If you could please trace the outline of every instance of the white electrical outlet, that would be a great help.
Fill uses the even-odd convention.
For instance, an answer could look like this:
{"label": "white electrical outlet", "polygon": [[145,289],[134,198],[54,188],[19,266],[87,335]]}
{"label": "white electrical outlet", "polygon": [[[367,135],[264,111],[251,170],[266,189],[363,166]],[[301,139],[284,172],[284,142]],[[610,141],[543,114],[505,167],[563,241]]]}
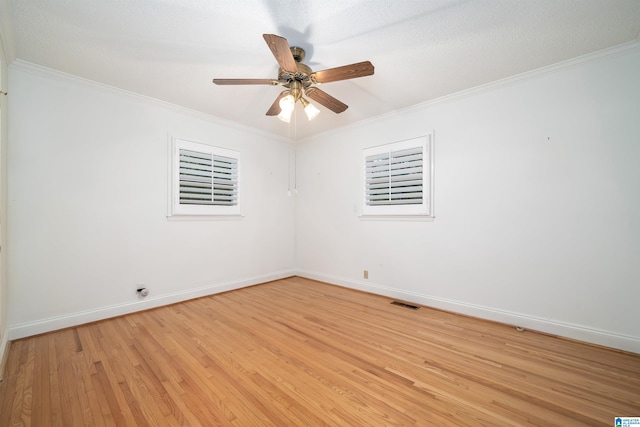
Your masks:
{"label": "white electrical outlet", "polygon": [[364,279],[368,279],[369,274],[368,271],[369,270],[365,270],[364,269],[363,274]]}

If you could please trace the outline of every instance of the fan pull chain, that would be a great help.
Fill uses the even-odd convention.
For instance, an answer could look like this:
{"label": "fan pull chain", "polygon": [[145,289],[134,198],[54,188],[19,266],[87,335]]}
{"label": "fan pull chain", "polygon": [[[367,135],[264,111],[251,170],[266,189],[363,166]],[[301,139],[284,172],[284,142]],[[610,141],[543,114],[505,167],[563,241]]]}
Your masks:
{"label": "fan pull chain", "polygon": [[294,107],[294,190],[293,188],[294,194],[297,194],[297,115]]}
{"label": "fan pull chain", "polygon": [[291,151],[289,148],[288,153],[288,172],[287,185],[288,183],[287,193],[290,197],[291,195]]}
{"label": "fan pull chain", "polygon": [[[287,185],[288,183],[287,194],[292,197],[292,176],[291,178],[292,172],[292,160],[291,149],[289,149],[288,152],[288,180]],[[287,124],[287,136],[290,141],[291,138],[291,124],[289,121]],[[295,161],[295,153],[294,156],[293,160]]]}

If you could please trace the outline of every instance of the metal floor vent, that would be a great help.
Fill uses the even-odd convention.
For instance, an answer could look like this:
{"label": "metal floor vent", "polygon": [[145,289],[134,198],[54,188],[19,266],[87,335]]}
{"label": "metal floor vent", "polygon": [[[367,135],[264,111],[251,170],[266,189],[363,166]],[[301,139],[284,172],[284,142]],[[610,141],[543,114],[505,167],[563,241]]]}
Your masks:
{"label": "metal floor vent", "polygon": [[398,301],[392,301],[391,304],[414,310],[418,310],[419,308],[418,306],[402,302]]}

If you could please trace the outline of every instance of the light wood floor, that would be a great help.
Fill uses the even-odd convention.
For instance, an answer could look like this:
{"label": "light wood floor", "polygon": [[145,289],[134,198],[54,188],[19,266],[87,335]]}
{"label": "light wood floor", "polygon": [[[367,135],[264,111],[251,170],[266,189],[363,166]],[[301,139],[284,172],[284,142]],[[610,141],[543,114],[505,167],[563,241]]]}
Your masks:
{"label": "light wood floor", "polygon": [[634,355],[529,332],[516,332],[515,328],[425,308],[414,311],[390,304],[390,299],[299,278],[292,278],[11,342],[4,382],[0,386],[0,426],[27,425],[209,426],[222,425],[251,426],[368,426],[391,425],[468,426],[549,425],[612,426],[614,416],[640,416],[640,355]]}

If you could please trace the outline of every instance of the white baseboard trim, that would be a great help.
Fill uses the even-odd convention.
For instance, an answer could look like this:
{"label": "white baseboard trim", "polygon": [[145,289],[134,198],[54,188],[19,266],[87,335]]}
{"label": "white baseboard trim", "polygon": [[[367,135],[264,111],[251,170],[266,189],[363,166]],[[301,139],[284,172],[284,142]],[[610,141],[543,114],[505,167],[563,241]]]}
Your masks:
{"label": "white baseboard trim", "polygon": [[420,304],[426,306],[511,325],[518,326],[531,330],[542,332],[585,342],[636,353],[640,353],[640,338],[606,331],[595,328],[549,319],[545,319],[468,303],[401,290],[368,282],[356,281],[349,279],[308,271],[297,271],[295,275],[349,288]]}
{"label": "white baseboard trim", "polygon": [[180,302],[192,299],[255,285],[294,276],[295,272],[290,269],[259,276],[255,276],[226,282],[218,283],[184,291],[152,297],[147,297],[143,300],[113,305],[90,310],[23,323],[9,326],[8,338],[13,340],[88,323],[114,317]]}

